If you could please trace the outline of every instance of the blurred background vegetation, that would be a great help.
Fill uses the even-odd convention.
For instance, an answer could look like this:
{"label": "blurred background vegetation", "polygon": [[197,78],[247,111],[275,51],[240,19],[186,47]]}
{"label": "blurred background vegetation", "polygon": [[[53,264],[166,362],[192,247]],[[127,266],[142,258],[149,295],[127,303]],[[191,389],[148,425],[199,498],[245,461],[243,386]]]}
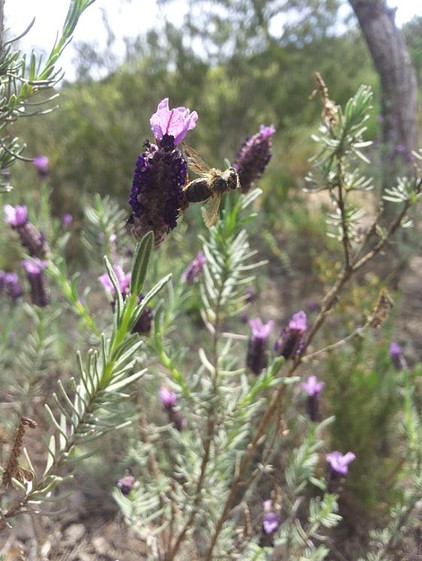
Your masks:
{"label": "blurred background vegetation", "polygon": [[[110,31],[108,48],[103,53],[86,43],[76,44],[79,53],[75,83],[64,82],[60,89],[59,108],[46,119],[20,120],[20,126],[28,145],[25,155],[29,157],[42,153],[49,157],[54,211],[59,215],[70,209],[76,214],[81,213],[85,195],[96,193],[113,195],[126,205],[134,163],[145,139],[151,136],[147,121],[161,98],[169,97],[173,106],[183,105],[196,109],[200,116],[200,123],[190,141],[217,167],[224,167],[224,158],[233,159],[244,137],[255,133],[261,123],[274,124],[277,130],[273,160],[264,180],[264,201],[271,224],[279,222],[278,210],[289,194],[293,195],[302,184],[313,148],[310,134],[320,118],[319,98],[309,99],[314,87],[314,72],[320,72],[329,86],[331,98],[340,104],[345,102],[362,82],[373,87],[379,104],[378,79],[356,21],[349,11],[347,17],[342,16],[345,3],[332,0],[292,2],[282,12],[273,0],[262,2],[239,2],[233,0],[215,4],[193,1],[183,26],[178,29],[168,20],[161,31],[152,30],[126,41],[127,49],[125,59],[119,64],[111,54],[116,39]],[[422,18],[415,18],[403,28],[419,79],[422,72]],[[12,183],[30,190],[34,173],[30,165],[18,161],[12,170]],[[377,139],[379,106],[375,106],[368,136]],[[91,76],[100,69],[105,78],[98,80]]]}

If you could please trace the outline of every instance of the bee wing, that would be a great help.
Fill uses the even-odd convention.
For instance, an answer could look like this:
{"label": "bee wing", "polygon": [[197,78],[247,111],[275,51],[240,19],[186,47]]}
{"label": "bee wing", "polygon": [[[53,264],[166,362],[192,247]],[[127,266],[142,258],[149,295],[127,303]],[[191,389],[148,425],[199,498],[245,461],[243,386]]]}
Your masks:
{"label": "bee wing", "polygon": [[206,202],[201,209],[203,217],[204,223],[209,229],[214,226],[218,219],[219,215],[219,210],[221,198],[221,194],[213,194]]}
{"label": "bee wing", "polygon": [[198,174],[205,175],[209,173],[211,169],[209,165],[205,162],[200,154],[194,149],[190,146],[185,143],[182,143],[184,153],[186,157],[187,162],[190,168]]}

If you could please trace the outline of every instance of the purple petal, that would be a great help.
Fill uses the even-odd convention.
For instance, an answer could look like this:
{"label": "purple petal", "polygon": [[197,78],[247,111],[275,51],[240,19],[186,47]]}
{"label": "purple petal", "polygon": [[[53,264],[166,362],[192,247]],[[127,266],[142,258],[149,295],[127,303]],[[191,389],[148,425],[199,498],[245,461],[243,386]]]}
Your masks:
{"label": "purple petal", "polygon": [[323,388],[325,384],[324,382],[318,380],[318,378],[314,375],[312,375],[308,377],[307,381],[301,383],[300,386],[309,396],[314,396],[319,394]]}
{"label": "purple petal", "polygon": [[169,99],[165,98],[158,104],[156,113],[152,114],[150,121],[151,129],[156,139],[160,141],[165,134],[172,135],[174,138],[174,142],[176,145],[184,139],[188,131],[195,127],[198,115],[195,111],[191,112],[187,107],[178,107],[170,110],[169,105]]}
{"label": "purple petal", "polygon": [[274,134],[276,130],[274,125],[265,126],[264,124],[260,125],[260,129],[259,133],[262,139],[265,139],[270,137]]}
{"label": "purple petal", "polygon": [[305,312],[304,311],[300,311],[295,314],[292,317],[289,323],[289,329],[298,331],[303,332],[307,329],[307,317]]}
{"label": "purple petal", "polygon": [[334,451],[326,455],[326,459],[330,466],[332,470],[342,475],[347,475],[348,471],[348,467],[349,463],[350,463],[356,459],[356,455],[352,452],[349,452],[344,455],[338,451]]}
{"label": "purple petal", "polygon": [[159,390],[159,394],[160,400],[164,407],[172,407],[176,404],[177,398],[176,393],[171,391],[162,385]]}
{"label": "purple petal", "polygon": [[26,224],[28,218],[28,214],[27,207],[23,205],[14,207],[11,205],[7,204],[3,206],[5,222],[12,226],[20,226]]}

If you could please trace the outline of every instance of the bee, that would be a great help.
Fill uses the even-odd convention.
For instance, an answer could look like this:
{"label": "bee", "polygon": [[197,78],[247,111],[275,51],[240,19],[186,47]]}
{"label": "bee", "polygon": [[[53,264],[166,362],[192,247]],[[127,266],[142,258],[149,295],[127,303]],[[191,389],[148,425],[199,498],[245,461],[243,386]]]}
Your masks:
{"label": "bee", "polygon": [[219,210],[221,199],[224,193],[240,188],[239,177],[235,168],[231,167],[224,171],[212,168],[206,164],[198,152],[188,145],[183,144],[183,148],[189,167],[201,177],[189,182],[183,189],[188,203],[202,202],[206,201],[202,209],[203,218],[205,225],[209,228],[213,226],[217,221],[219,214]]}

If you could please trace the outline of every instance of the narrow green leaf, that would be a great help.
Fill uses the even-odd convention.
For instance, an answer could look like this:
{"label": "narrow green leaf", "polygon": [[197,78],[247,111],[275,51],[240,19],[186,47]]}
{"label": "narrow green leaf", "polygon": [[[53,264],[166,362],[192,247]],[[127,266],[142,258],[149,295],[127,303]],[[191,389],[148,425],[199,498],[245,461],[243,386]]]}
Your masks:
{"label": "narrow green leaf", "polygon": [[131,284],[130,289],[132,294],[138,295],[141,293],[147,272],[148,264],[153,250],[154,236],[152,230],[145,235],[137,245],[135,252],[131,274]]}

